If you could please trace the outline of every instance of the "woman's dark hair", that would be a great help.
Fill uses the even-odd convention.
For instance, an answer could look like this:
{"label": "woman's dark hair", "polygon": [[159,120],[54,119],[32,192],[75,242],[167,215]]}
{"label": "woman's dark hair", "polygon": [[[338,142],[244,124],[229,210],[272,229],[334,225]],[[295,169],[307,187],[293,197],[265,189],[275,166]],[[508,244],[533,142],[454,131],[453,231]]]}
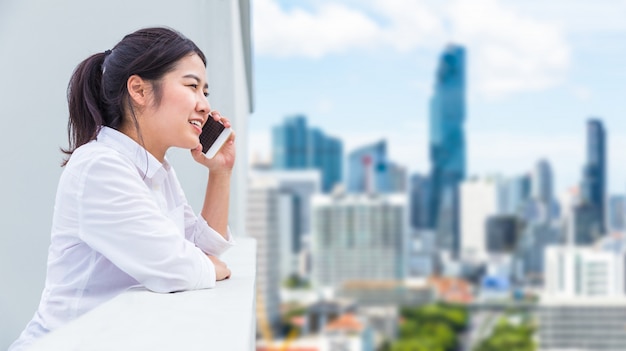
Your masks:
{"label": "woman's dark hair", "polygon": [[206,57],[194,43],[177,31],[167,28],[146,28],[127,35],[111,50],[92,55],[78,65],[72,76],[67,90],[69,110],[68,132],[69,148],[61,150],[69,157],[62,162],[63,167],[73,152],[79,147],[95,139],[101,126],[107,126],[115,129],[119,129],[127,112],[137,128],[138,126],[127,88],[127,81],[130,76],[137,75],[152,83],[155,96],[155,103],[159,103],[161,98],[160,79],[167,73],[173,70],[176,64],[181,58],[194,53],[200,57],[206,66]]}

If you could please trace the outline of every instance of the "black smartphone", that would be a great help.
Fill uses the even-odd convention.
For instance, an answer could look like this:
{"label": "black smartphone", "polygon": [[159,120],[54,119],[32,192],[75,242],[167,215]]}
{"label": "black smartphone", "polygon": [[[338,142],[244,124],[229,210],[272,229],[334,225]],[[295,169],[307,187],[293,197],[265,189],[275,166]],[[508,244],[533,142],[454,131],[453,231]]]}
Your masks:
{"label": "black smartphone", "polygon": [[202,128],[202,132],[199,137],[200,143],[202,144],[203,150],[207,157],[211,158],[215,156],[219,150],[228,139],[228,138],[232,132],[232,128],[225,128],[221,122],[215,121],[210,115],[208,119]]}

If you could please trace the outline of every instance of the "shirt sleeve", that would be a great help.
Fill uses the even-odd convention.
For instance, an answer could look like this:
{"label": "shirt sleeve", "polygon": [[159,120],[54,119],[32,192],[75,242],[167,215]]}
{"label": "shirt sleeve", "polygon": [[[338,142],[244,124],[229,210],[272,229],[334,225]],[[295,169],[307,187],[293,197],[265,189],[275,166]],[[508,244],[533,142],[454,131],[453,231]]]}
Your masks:
{"label": "shirt sleeve", "polygon": [[236,243],[233,237],[229,226],[227,229],[226,238],[211,227],[201,215],[196,215],[191,207],[188,203],[181,186],[176,176],[175,172],[172,168],[173,179],[180,202],[184,203],[185,238],[192,242],[204,252],[210,255],[218,257],[226,251]]}
{"label": "shirt sleeve", "polygon": [[191,241],[204,252],[210,255],[218,257],[235,244],[235,241],[230,230],[230,227],[227,228],[227,240],[211,227],[201,215],[196,216],[193,212],[190,206],[186,205],[185,210],[185,229],[187,239]]}
{"label": "shirt sleeve", "polygon": [[157,292],[170,292],[215,287],[215,269],[212,263],[201,250],[182,236],[179,232],[176,224],[160,211],[153,199],[148,188],[139,175],[134,165],[115,155],[103,154],[92,159],[80,176],[78,193],[79,237],[93,249],[101,254],[148,289]]}

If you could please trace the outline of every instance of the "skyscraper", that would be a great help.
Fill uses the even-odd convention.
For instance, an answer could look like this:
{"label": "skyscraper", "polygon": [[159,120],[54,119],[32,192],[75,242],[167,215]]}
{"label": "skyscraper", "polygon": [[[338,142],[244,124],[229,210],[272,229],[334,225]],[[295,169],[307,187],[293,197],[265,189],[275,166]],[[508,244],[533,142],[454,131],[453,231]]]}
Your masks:
{"label": "skyscraper", "polygon": [[290,213],[281,213],[282,196],[276,184],[266,179],[257,179],[251,178],[248,187],[248,201],[246,210],[249,217],[246,224],[247,234],[257,240],[257,263],[256,278],[257,300],[257,314],[266,318],[269,326],[275,331],[279,329],[280,318],[279,310],[280,302],[279,290],[280,286],[281,238],[280,234],[281,222],[290,219]]}
{"label": "skyscraper", "polygon": [[541,159],[536,164],[532,173],[531,192],[531,199],[527,205],[525,211],[524,216],[526,220],[539,223],[547,223],[555,219],[559,216],[560,209],[553,193],[553,173],[549,161],[545,159]]}
{"label": "skyscraper", "polygon": [[317,169],[321,171],[322,177],[322,190],[326,192],[330,191],[336,183],[341,182],[342,172],[343,144],[339,139],[327,136],[320,130],[316,128],[308,128],[305,115],[296,115],[285,119],[284,124],[273,127],[272,154],[273,169]]}
{"label": "skyscraper", "polygon": [[449,250],[456,255],[459,249],[458,209],[458,200],[459,183],[465,178],[466,166],[466,154],[464,126],[466,112],[465,93],[465,48],[455,45],[448,45],[441,56],[436,74],[434,94],[430,103],[430,152],[432,189],[430,203],[430,226],[437,231],[439,245],[443,249]]}
{"label": "skyscraper", "polygon": [[278,223],[276,229],[280,238],[276,244],[280,249],[279,257],[274,258],[280,262],[281,270],[280,277],[282,281],[295,274],[301,275],[300,268],[304,245],[305,237],[310,235],[311,197],[320,192],[320,172],[316,170],[257,170],[248,173],[250,184],[264,182],[274,185],[277,199],[274,205],[278,214]]}
{"label": "skyscraper", "polygon": [[425,229],[429,227],[428,222],[428,202],[430,198],[430,179],[420,174],[413,174],[410,179],[409,193],[410,199],[410,207],[409,212],[411,227],[415,229]]}
{"label": "skyscraper", "polygon": [[381,193],[402,192],[406,190],[406,172],[404,168],[388,161],[387,156],[387,144],[385,139],[376,143],[364,146],[352,151],[348,157],[348,162],[347,169],[348,173],[347,182],[347,188],[349,192],[377,192]]}
{"label": "skyscraper", "polygon": [[606,134],[602,122],[598,119],[590,119],[587,123],[587,161],[583,170],[583,177],[581,189],[582,191],[582,202],[590,205],[594,213],[594,221],[599,232],[603,234],[606,233],[605,220],[605,203],[606,181]]}
{"label": "skyscraper", "polygon": [[610,233],[617,232],[623,233],[626,228],[626,197],[622,195],[612,195],[609,201],[608,208],[608,214],[607,218],[608,224],[607,226]]}
{"label": "skyscraper", "polygon": [[343,283],[352,280],[385,280],[404,279],[406,275],[408,244],[408,200],[406,194],[345,194],[335,193],[331,195],[317,195],[313,196],[311,226],[313,261],[313,276],[316,283],[320,286],[340,288]]}

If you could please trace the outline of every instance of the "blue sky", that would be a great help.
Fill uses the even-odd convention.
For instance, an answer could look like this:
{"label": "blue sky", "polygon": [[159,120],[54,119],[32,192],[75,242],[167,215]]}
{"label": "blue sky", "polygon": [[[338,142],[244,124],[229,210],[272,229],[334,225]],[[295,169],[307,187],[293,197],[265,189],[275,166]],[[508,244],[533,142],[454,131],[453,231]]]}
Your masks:
{"label": "blue sky", "polygon": [[468,153],[468,175],[500,174],[510,176],[530,171],[540,158],[549,159],[556,178],[556,195],[578,184],[585,159],[585,123],[590,116],[602,119],[608,131],[609,188],[612,193],[626,192],[626,19],[626,1],[616,0],[527,1],[495,0],[333,0],[254,0],[253,20],[255,87],[255,111],[250,119],[251,157],[269,158],[270,127],[282,122],[285,116],[302,113],[308,116],[309,124],[343,140],[346,153],[362,145],[384,139],[388,141],[390,159],[405,166],[411,172],[428,173],[428,108],[438,56],[449,42],[466,46],[468,63],[468,111],[466,125]]}

